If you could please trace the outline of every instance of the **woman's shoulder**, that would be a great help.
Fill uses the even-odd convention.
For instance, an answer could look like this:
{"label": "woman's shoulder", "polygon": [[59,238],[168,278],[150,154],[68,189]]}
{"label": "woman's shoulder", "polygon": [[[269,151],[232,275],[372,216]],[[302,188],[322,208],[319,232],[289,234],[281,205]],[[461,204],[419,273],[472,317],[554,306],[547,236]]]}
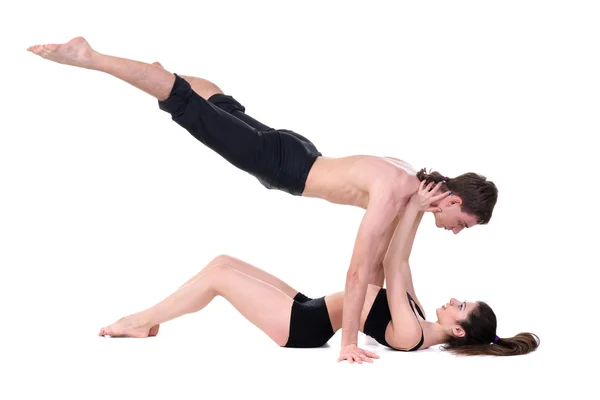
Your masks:
{"label": "woman's shoulder", "polygon": [[390,323],[386,331],[386,340],[390,346],[398,350],[408,351],[414,349],[422,344],[423,338],[423,330],[421,324],[423,319],[419,308],[409,294],[406,292],[407,300],[401,312],[396,314],[394,319]]}

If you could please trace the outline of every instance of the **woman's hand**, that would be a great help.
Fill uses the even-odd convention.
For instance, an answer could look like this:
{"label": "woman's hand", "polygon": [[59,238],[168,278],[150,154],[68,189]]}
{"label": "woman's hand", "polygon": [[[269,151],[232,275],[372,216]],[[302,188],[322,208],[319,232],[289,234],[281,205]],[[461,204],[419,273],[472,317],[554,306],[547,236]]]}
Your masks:
{"label": "woman's hand", "polygon": [[440,207],[434,206],[432,208],[431,204],[436,202],[453,193],[449,191],[439,194],[438,193],[441,186],[444,182],[442,181],[437,184],[438,185],[433,186],[434,182],[430,182],[426,187],[424,179],[420,184],[417,192],[412,196],[410,200],[410,204],[415,207],[418,207],[420,211],[427,211],[432,212],[441,211]]}

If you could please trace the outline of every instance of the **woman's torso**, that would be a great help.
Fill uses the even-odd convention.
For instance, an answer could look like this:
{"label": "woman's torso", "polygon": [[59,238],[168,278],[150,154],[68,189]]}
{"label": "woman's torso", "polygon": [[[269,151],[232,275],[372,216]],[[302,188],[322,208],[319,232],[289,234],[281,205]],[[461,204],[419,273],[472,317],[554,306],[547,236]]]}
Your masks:
{"label": "woman's torso", "polygon": [[[327,296],[326,295],[325,299],[333,331],[336,332],[342,327],[342,320],[344,296],[344,292],[338,292]],[[379,286],[369,284],[366,291],[365,300],[360,316],[359,331],[364,332],[365,330],[365,324],[368,318],[374,303],[381,289]],[[419,323],[423,322],[423,318],[415,313]],[[385,335],[385,331],[381,334]]]}

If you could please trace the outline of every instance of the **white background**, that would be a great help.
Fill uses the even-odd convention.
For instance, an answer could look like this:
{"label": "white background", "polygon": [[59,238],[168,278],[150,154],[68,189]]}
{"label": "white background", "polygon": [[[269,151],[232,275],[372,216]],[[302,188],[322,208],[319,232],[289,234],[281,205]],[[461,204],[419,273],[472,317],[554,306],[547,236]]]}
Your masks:
{"label": "white background", "polygon": [[[266,399],[376,398],[498,398],[556,394],[590,399],[593,367],[582,368],[582,361],[594,362],[597,331],[596,280],[590,276],[597,271],[598,181],[595,140],[600,130],[599,6],[593,1],[518,1],[327,2],[201,1],[156,3],[39,1],[14,2],[2,11],[2,111],[0,135],[0,262],[2,398],[137,399],[232,398],[254,394]],[[500,337],[530,331],[540,335],[541,347],[529,356],[457,358],[436,348],[409,354],[372,347],[382,357],[371,365],[336,363],[341,337],[339,331],[324,349],[280,349],[220,297],[199,313],[164,324],[158,337],[146,340],[97,338],[98,328],[163,299],[218,254],[230,254],[265,269],[313,298],[342,288],[362,210],[266,190],[254,178],[234,168],[169,119],[152,97],[108,75],[52,63],[25,51],[30,44],[63,43],[80,34],[99,52],[148,62],[159,61],[171,72],[208,78],[245,105],[248,114],[276,128],[291,129],[310,138],[327,157],[366,154],[394,156],[452,177],[471,170],[485,175],[499,186],[499,198],[491,223],[455,235],[434,227],[432,215],[426,215],[416,239],[411,262],[416,290],[429,316],[450,297],[487,301],[497,313]]]}

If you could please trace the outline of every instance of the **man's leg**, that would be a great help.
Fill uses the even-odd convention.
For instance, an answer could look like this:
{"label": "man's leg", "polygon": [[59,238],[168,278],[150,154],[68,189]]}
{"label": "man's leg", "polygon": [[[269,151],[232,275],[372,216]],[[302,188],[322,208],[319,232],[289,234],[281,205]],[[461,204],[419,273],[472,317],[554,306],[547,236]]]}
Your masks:
{"label": "man's leg", "polygon": [[[282,129],[276,130],[264,124],[245,113],[245,107],[231,96],[225,95],[221,89],[213,83],[205,79],[191,76],[182,75],[196,93],[220,109],[228,113],[264,135],[267,141],[271,138],[276,137],[275,148],[286,147],[286,143],[290,145],[284,153],[294,161],[294,165],[286,164],[284,160],[273,162],[271,164],[278,172],[282,169],[289,171],[287,175],[294,177],[283,187],[296,187],[298,181],[304,182],[308,173],[309,168],[303,171],[302,163],[296,160],[302,160],[312,165],[315,156],[320,156],[322,155],[311,141],[305,137],[293,131]],[[381,276],[371,283],[383,283],[383,271],[381,271]],[[299,185],[292,193],[301,194],[303,189],[303,183],[301,189]],[[290,136],[296,138],[293,140],[289,140]],[[153,63],[160,66],[160,62]],[[282,164],[287,166],[282,168]]]}
{"label": "man's leg", "polygon": [[[196,82],[204,96],[210,96],[210,101],[205,99],[193,90],[190,83],[180,76],[167,71],[160,66],[102,54],[92,49],[84,38],[78,37],[64,44],[53,44],[33,46],[27,49],[44,58],[60,63],[104,72],[120,79],[158,98],[159,109],[169,113],[174,121],[188,131],[191,135],[224,158],[231,164],[257,178],[262,185],[270,189],[277,189],[298,196],[303,193],[306,178],[315,159],[322,155],[310,141],[290,131],[274,130],[245,115],[243,106],[229,96],[224,95],[215,85],[205,80]],[[220,99],[214,99],[219,96],[225,96]]]}
{"label": "man's leg", "polygon": [[50,44],[31,46],[27,50],[46,59],[63,64],[104,72],[116,77],[140,89],[156,98],[160,101],[168,98],[175,81],[175,76],[165,70],[154,65],[127,59],[120,58],[102,54],[93,50],[86,40],[80,36],[64,44]]}
{"label": "man's leg", "polygon": [[[245,113],[245,108],[238,102],[230,96],[224,94],[224,92],[214,83],[205,79],[197,77],[185,75],[179,75],[190,84],[192,88],[198,95],[247,124],[251,127],[256,129],[259,131],[267,131],[272,130],[272,128],[253,118]],[[154,62],[153,65],[162,67],[162,65],[158,62]]]}
{"label": "man's leg", "polygon": [[[264,142],[256,129],[207,101],[192,90],[189,83],[177,75],[167,71],[159,65],[154,65],[132,60],[105,55],[93,50],[84,38],[78,37],[64,44],[52,44],[32,46],[28,50],[46,59],[63,64],[104,72],[118,78],[151,95],[157,99],[162,110],[171,114],[173,120],[183,127],[197,139],[237,167],[255,176],[263,172],[263,166],[259,164],[266,157],[263,150]],[[202,94],[206,96],[221,90],[210,84],[200,90]]]}

